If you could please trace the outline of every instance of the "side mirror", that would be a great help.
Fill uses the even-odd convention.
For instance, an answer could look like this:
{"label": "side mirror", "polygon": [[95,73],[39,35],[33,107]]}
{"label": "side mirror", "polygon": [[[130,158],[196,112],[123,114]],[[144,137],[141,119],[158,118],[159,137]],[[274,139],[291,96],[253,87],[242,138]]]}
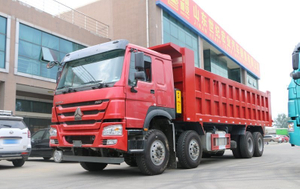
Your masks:
{"label": "side mirror", "polygon": [[292,56],[292,65],[294,70],[297,70],[299,67],[299,52],[294,52]]}
{"label": "side mirror", "polygon": [[145,81],[146,77],[145,72],[143,71],[137,71],[139,72],[135,72],[134,75],[134,76],[136,80],[140,80]]}
{"label": "side mirror", "polygon": [[142,52],[136,52],[135,55],[135,69],[140,70],[144,70],[144,53]]}
{"label": "side mirror", "polygon": [[56,65],[61,65],[61,63],[57,61],[50,61],[47,65],[47,69],[50,69]]}
{"label": "side mirror", "polygon": [[299,79],[300,77],[300,72],[295,72],[297,73],[293,73],[292,76],[294,80]]}

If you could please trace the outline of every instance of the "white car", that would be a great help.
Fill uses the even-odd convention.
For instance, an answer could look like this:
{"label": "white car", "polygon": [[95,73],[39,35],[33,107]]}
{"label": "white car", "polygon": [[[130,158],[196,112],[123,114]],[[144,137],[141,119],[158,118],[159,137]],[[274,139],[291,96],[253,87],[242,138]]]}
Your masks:
{"label": "white car", "polygon": [[12,161],[13,165],[16,167],[22,167],[25,162],[30,154],[31,150],[31,139],[30,141],[31,134],[29,130],[23,121],[22,117],[13,116],[11,111],[0,110],[0,161],[5,160]]}

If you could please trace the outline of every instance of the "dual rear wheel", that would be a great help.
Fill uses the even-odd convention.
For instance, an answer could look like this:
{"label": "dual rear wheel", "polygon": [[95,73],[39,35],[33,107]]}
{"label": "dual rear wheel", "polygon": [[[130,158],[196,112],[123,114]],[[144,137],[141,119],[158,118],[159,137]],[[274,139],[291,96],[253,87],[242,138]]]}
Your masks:
{"label": "dual rear wheel", "polygon": [[232,150],[233,154],[235,158],[245,158],[258,157],[262,156],[264,150],[264,146],[262,134],[259,132],[253,132],[253,134],[250,132],[248,131],[244,134],[246,135],[234,136],[233,138],[237,143],[237,148]]}

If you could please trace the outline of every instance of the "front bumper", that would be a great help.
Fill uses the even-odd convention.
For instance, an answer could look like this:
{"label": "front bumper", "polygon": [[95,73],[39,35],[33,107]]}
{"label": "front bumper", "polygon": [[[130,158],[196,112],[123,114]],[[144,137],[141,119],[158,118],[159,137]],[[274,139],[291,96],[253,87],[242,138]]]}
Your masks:
{"label": "front bumper", "polygon": [[[50,139],[51,140],[55,141],[49,145],[52,147],[64,148],[68,147],[97,148],[108,148],[123,151],[127,151],[127,134],[128,136],[127,131],[125,128],[125,123],[115,122],[117,123],[102,123],[100,129],[84,130],[64,130],[62,126],[60,125],[52,125],[50,126],[56,129],[57,129],[57,137],[51,136]],[[121,124],[123,130],[122,135],[110,136],[102,136],[103,130],[103,128],[110,125],[114,125],[115,124]],[[109,144],[111,143],[107,142],[111,140],[117,140],[116,144]]]}

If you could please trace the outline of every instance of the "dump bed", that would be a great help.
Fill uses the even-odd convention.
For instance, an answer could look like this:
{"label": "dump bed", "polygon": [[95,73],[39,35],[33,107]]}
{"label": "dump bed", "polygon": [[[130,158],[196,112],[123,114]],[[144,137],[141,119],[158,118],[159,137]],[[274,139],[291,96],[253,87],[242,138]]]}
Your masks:
{"label": "dump bed", "polygon": [[172,58],[174,83],[176,88],[182,91],[182,117],[180,118],[182,121],[206,123],[212,123],[236,125],[245,125],[272,126],[270,99],[270,92],[265,93],[229,79],[217,75],[194,66],[194,55],[192,50],[186,48],[182,48],[172,43],[169,43],[153,47],[151,49],[165,54],[169,54]]}

